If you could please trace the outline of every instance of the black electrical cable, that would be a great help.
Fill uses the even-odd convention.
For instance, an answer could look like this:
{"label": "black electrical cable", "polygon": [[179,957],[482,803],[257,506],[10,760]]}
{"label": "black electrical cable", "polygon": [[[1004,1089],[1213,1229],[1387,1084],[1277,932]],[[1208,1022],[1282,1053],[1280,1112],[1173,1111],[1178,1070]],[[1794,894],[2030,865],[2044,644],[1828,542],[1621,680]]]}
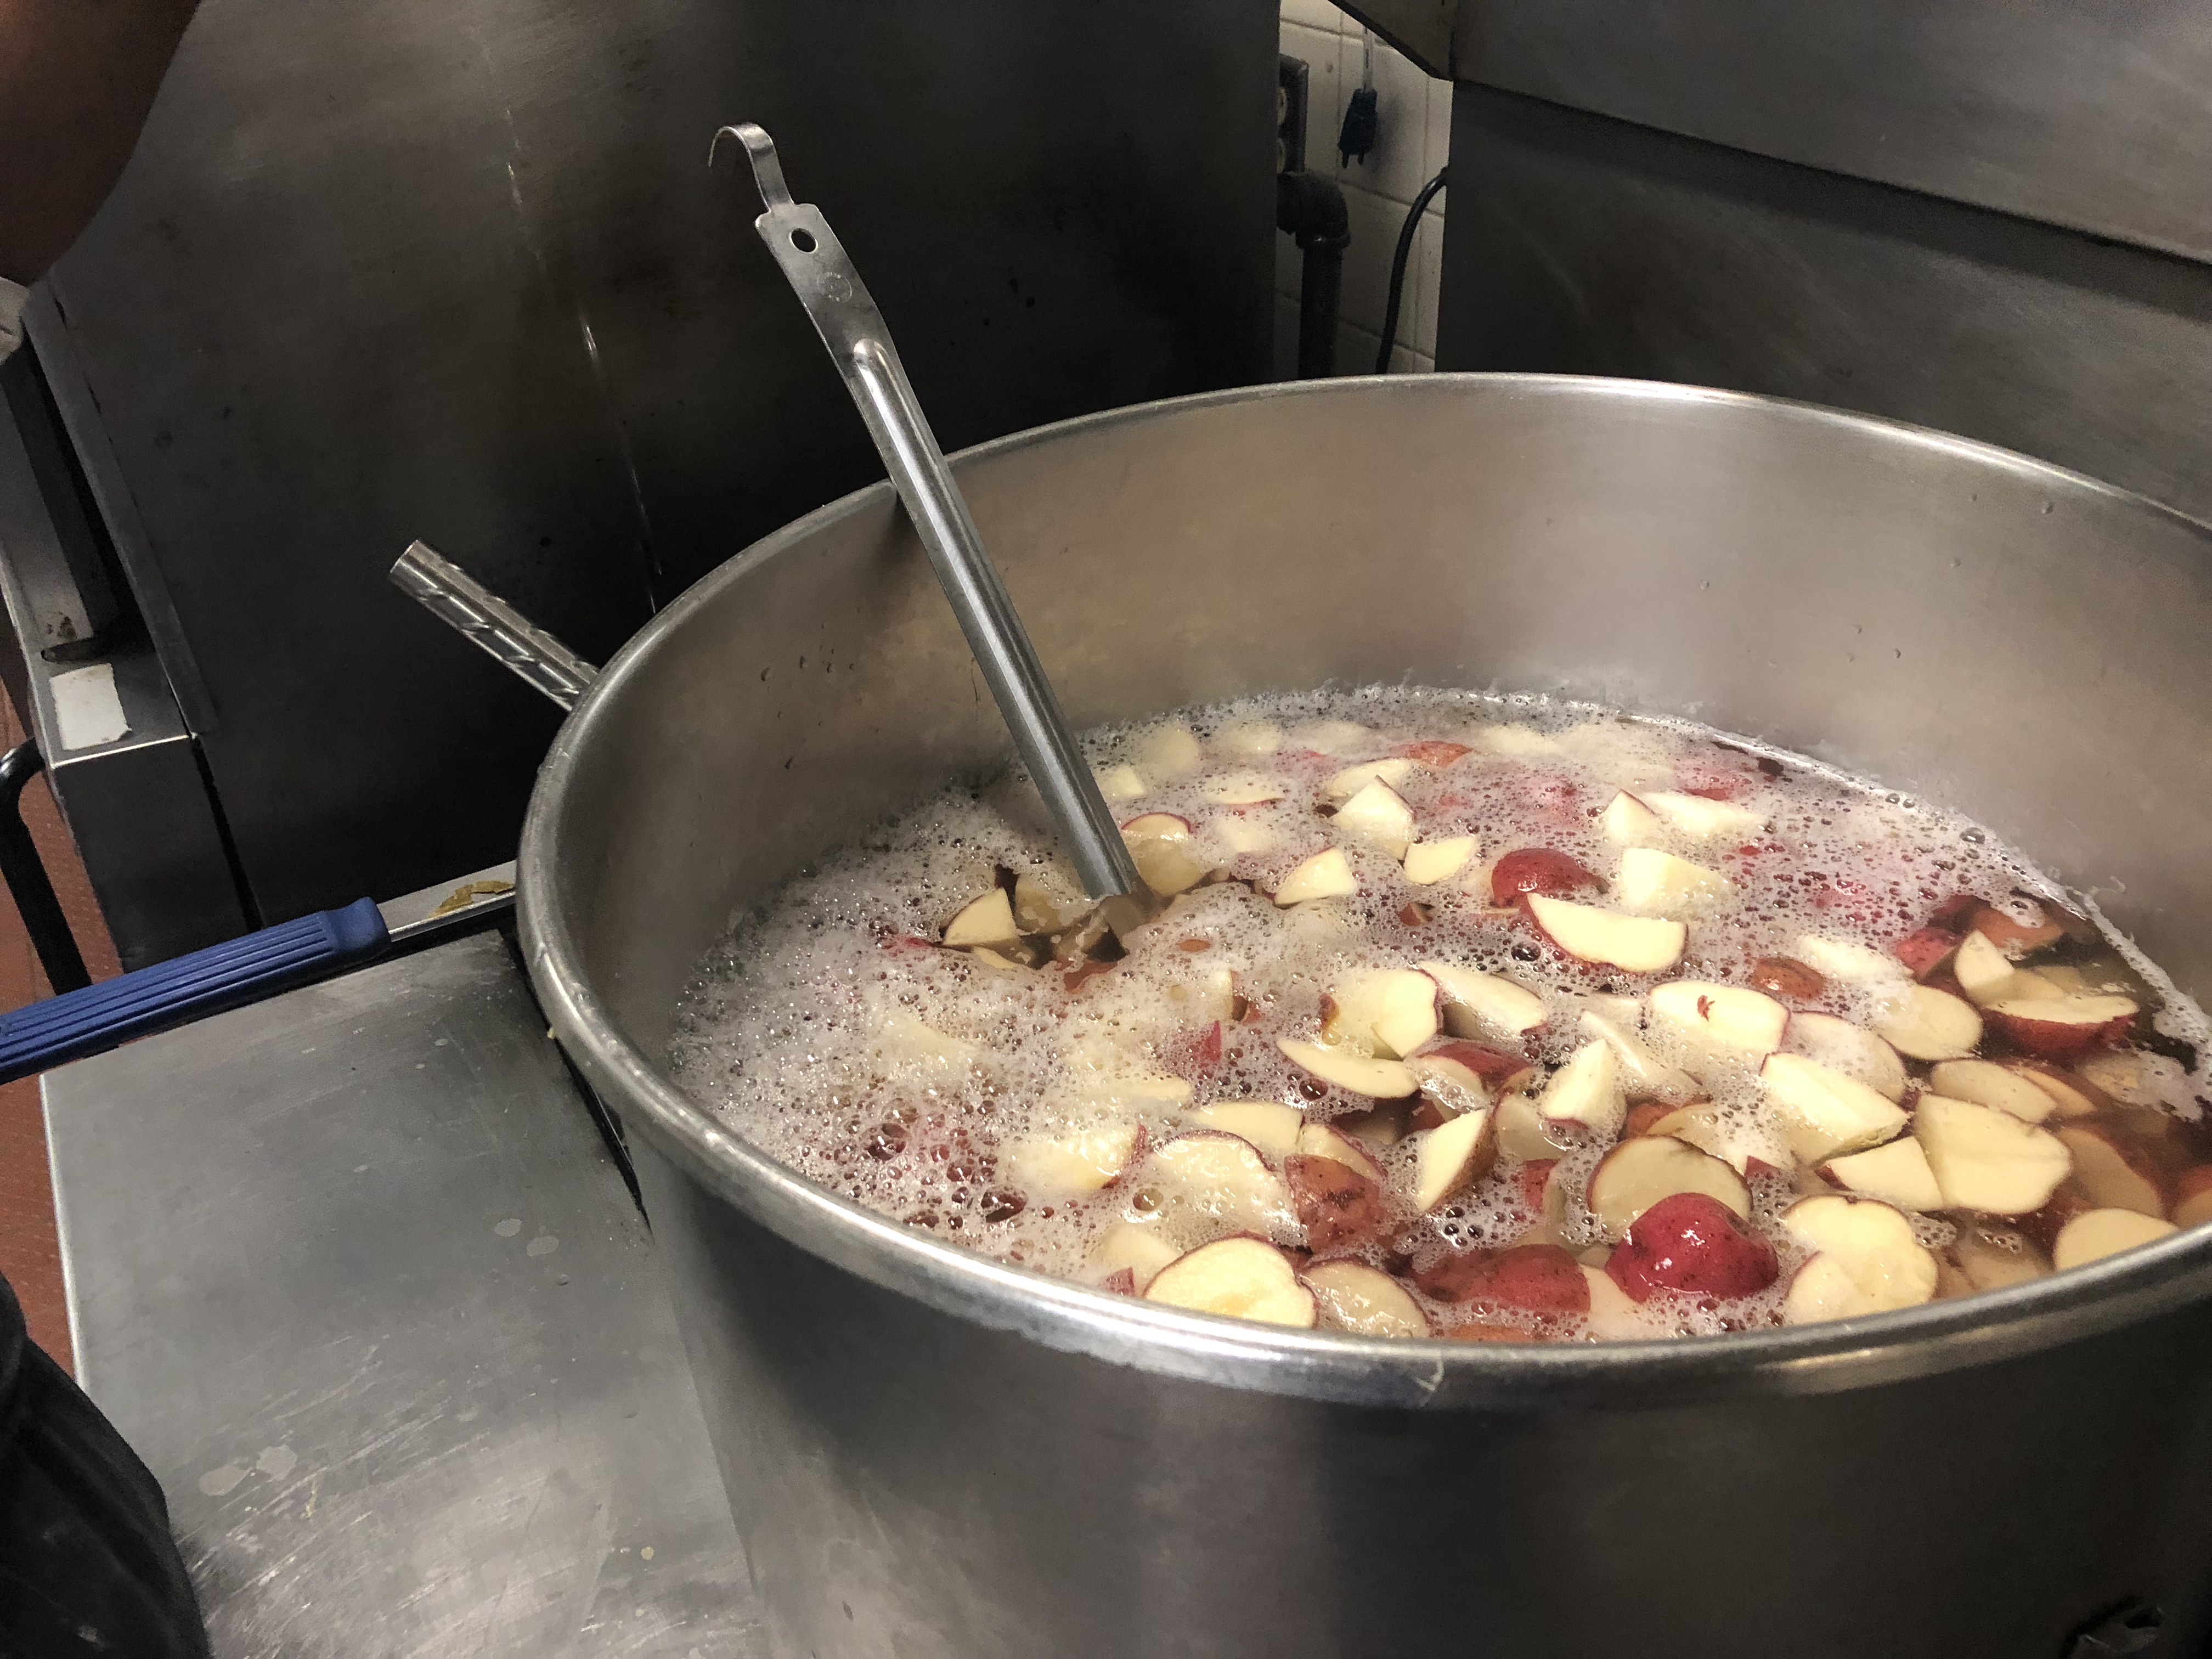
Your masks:
{"label": "black electrical cable", "polygon": [[1389,373],[1401,311],[1405,276],[1413,243],[1423,214],[1437,194],[1446,187],[1448,168],[1443,169],[1419,192],[1410,209],[1399,237],[1393,261],[1376,371],[1379,374]]}

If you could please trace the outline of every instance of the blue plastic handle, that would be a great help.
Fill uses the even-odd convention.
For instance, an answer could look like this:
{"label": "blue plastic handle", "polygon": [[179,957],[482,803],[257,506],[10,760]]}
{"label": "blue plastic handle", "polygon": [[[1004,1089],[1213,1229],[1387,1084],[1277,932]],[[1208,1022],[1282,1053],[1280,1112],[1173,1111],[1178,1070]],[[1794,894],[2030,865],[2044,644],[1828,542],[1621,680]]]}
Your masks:
{"label": "blue plastic handle", "polygon": [[0,1017],[0,1083],[32,1075],[153,1031],[257,1000],[380,954],[390,943],[386,928],[375,902],[364,898],[342,908],[318,913],[37,1003]]}

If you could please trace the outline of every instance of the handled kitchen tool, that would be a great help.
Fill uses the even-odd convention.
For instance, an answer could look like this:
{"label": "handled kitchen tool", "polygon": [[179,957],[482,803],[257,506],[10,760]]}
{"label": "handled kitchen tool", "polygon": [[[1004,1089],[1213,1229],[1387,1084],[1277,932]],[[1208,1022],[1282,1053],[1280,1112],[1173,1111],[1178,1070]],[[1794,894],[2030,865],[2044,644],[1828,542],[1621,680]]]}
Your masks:
{"label": "handled kitchen tool", "polygon": [[376,903],[365,898],[341,908],[314,914],[32,1005],[0,1017],[0,1082],[12,1081],[161,1030],[264,998],[374,957],[386,949],[389,936]]}
{"label": "handled kitchen tool", "polygon": [[745,123],[717,132],[738,139],[749,155],[767,210],[754,222],[832,356],[899,493],[1028,769],[1102,919],[1119,934],[1146,920],[1159,908],[1129,854],[906,376],[882,315],[819,208],[792,200],[769,134]]}
{"label": "handled kitchen tool", "polygon": [[571,709],[596,677],[598,670],[418,539],[410,544],[387,574],[395,584],[564,710]]}

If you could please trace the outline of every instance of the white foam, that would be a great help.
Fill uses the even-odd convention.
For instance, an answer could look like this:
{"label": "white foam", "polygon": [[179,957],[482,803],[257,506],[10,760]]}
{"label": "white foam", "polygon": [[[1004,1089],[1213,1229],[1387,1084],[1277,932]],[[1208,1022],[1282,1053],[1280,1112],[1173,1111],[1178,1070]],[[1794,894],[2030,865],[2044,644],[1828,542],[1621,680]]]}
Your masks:
{"label": "white foam", "polygon": [[[1723,789],[1768,819],[1755,841],[1713,843],[1662,835],[1656,845],[1727,874],[1736,891],[1693,916],[1685,958],[1665,975],[1745,982],[1751,963],[1814,932],[1885,951],[1953,893],[2058,895],[2031,866],[1970,823],[1808,763],[1682,722],[1636,720],[1584,706],[1400,688],[1240,702],[1174,716],[1205,744],[1203,764],[1115,810],[1178,813],[1193,823],[1200,854],[1240,879],[1196,890],[1133,941],[1128,958],[1071,994],[1059,969],[1000,970],[933,945],[948,919],[1006,870],[1073,875],[1038,824],[1035,797],[1019,776],[946,794],[892,819],[784,886],[710,952],[684,997],[671,1053],[678,1082],[757,1146],[836,1191],[998,1256],[1073,1278],[1097,1279],[1088,1257],[1104,1228],[1130,1219],[1194,1244],[1205,1224],[1127,1178],[1089,1198],[1014,1206],[1001,1162],[1011,1142],[1114,1119],[1140,1124],[1152,1145],[1192,1127],[1188,1110],[1216,1100],[1281,1100],[1320,1118],[1363,1110],[1370,1103],[1313,1085],[1276,1050],[1277,1037],[1313,1036],[1325,992],[1354,970],[1437,957],[1513,978],[1544,998],[1553,1017],[1528,1045],[1532,1058],[1555,1066],[1577,1047],[1579,1000],[1609,988],[1632,996],[1653,981],[1571,962],[1488,904],[1487,868],[1497,854],[1522,847],[1553,847],[1610,880],[1620,857],[1595,820],[1618,788]],[[1393,858],[1315,810],[1328,779],[1344,768],[1421,740],[1467,743],[1470,754],[1443,769],[1419,767],[1398,786],[1427,839],[1474,834],[1482,850],[1462,879],[1415,888]],[[1505,1244],[1528,1226],[1510,1158],[1440,1216],[1407,1224],[1396,1243]],[[1301,859],[1332,846],[1344,851],[1362,892],[1280,911],[1264,896]],[[1160,763],[1182,749],[1154,722],[1091,737],[1093,765]],[[1771,1133],[1753,1073],[1711,1073],[1714,1103],[1749,1133]],[[1225,1026],[1221,1064],[1201,1070],[1197,1051],[1218,1017],[1224,969],[1257,1022]],[[1781,1291],[1743,1305],[1669,1312],[1686,1330],[1771,1319]],[[1206,793],[1224,775],[1280,781],[1281,800],[1225,809]],[[2204,1018],[2131,955],[2168,1000],[2159,1024],[2203,1045]],[[1270,851],[1238,854],[1213,826],[1228,812],[1272,834]],[[1866,1020],[1880,989],[1835,982],[1820,1006]],[[1796,1194],[1763,1192],[1759,1223],[1793,1261],[1775,1204]],[[1145,1079],[1180,1077],[1193,1088],[1188,1108],[1145,1091]],[[1564,1229],[1571,1249],[1600,1244],[1596,1225],[1577,1208]],[[1288,734],[1272,753],[1250,740],[1255,721]],[[1600,1155],[1595,1147],[1567,1155],[1577,1176]],[[1411,902],[1431,907],[1425,924],[1401,919]],[[1381,1154],[1395,1178],[1410,1149]]]}

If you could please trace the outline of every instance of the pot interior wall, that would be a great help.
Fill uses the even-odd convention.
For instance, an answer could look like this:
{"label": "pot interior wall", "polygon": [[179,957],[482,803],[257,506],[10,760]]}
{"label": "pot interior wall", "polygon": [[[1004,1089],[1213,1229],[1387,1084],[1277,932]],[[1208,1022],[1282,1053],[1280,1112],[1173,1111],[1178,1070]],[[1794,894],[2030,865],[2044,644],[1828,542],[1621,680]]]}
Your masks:
{"label": "pot interior wall", "polygon": [[[979,522],[1073,719],[1084,725],[1255,691],[1388,682],[1553,691],[1702,720],[1834,762],[1972,814],[2099,902],[2189,990],[2212,986],[2212,866],[2200,854],[2212,752],[2212,536],[2142,501],[1992,450],[1818,410],[1667,387],[1534,377],[1442,376],[1261,389],[1095,418],[973,452],[958,465]],[[576,769],[559,811],[554,899],[593,988],[627,1038],[657,1059],[683,982],[732,914],[812,856],[957,771],[993,766],[1008,748],[996,713],[886,486],[827,507],[704,580],[635,641],[563,737]]]}

